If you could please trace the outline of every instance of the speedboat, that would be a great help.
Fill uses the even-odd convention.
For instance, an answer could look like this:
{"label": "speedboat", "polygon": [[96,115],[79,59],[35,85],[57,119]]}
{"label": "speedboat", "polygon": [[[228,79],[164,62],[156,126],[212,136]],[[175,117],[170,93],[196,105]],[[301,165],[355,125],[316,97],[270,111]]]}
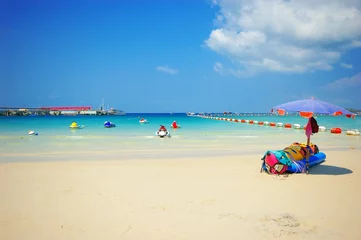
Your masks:
{"label": "speedboat", "polygon": [[140,122],[138,123],[149,123],[146,119],[142,119],[138,121]]}
{"label": "speedboat", "polygon": [[170,137],[170,133],[168,131],[160,130],[162,131],[157,131],[155,134],[161,138],[168,137]]}
{"label": "speedboat", "polygon": [[111,128],[116,126],[114,123],[107,121],[104,122],[104,127],[107,128]]}

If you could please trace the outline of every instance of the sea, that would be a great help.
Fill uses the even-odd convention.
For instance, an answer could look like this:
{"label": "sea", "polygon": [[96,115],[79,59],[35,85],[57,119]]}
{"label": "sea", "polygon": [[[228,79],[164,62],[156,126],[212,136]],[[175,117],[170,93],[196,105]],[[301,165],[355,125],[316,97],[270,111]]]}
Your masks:
{"label": "sea", "polygon": [[[206,118],[197,115],[189,116],[185,113],[128,113],[123,116],[6,116],[0,117],[0,162],[25,161],[48,161],[75,158],[80,161],[111,159],[141,159],[189,157],[211,157],[229,155],[258,154],[261,158],[266,151],[282,149],[294,142],[306,142],[306,137],[303,129],[288,129],[280,127],[261,126],[257,124],[253,124]],[[316,116],[319,125],[327,128],[326,132],[320,132],[311,136],[311,142],[318,145],[321,151],[361,149],[361,136],[352,136],[346,135],[346,130],[353,129],[361,130],[361,117],[357,116],[353,119],[342,116]],[[214,114],[215,117],[230,119],[277,122],[306,125],[307,119],[295,115],[289,116],[261,114],[246,114],[232,115]],[[156,133],[161,124],[168,128],[171,138],[159,138]],[[342,134],[330,134],[330,128],[342,128]],[[84,128],[78,129],[70,129],[69,125],[74,121]],[[109,121],[117,125],[113,128],[104,128],[104,121]],[[182,127],[178,129],[172,129],[171,125],[174,120]],[[145,118],[149,123],[139,123],[140,118]],[[38,135],[28,135],[29,131],[34,131]]]}

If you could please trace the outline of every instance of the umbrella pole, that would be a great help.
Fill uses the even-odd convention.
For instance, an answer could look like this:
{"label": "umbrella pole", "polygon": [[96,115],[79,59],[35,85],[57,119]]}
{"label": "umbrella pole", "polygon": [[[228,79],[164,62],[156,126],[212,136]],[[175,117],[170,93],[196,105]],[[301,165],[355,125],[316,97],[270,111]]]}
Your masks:
{"label": "umbrella pole", "polygon": [[310,149],[310,137],[308,137],[307,140],[307,145],[306,160],[306,174],[308,174],[309,167],[309,163]]}

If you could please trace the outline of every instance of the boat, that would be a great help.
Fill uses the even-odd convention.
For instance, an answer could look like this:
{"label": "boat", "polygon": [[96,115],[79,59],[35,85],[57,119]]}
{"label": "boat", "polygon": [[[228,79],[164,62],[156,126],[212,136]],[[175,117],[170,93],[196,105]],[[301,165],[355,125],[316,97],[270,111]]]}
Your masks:
{"label": "boat", "polygon": [[[313,167],[325,161],[326,156],[323,152],[319,152],[317,145],[312,144],[311,143],[309,147],[305,144],[294,143],[282,150],[270,151],[272,150],[267,151],[261,159],[263,161],[261,170],[270,174],[278,174],[276,175],[287,173],[302,173],[306,172],[307,168]],[[306,158],[308,154],[308,161]]]}
{"label": "boat", "polygon": [[170,133],[168,131],[160,130],[162,131],[157,131],[155,134],[161,138],[168,137],[170,137]]}
{"label": "boat", "polygon": [[108,121],[107,121],[104,122],[104,127],[107,128],[112,128],[117,126],[113,123]]}
{"label": "boat", "polygon": [[107,113],[108,115],[112,115],[123,116],[127,114],[124,112],[125,111],[114,109],[115,108],[110,108]]}

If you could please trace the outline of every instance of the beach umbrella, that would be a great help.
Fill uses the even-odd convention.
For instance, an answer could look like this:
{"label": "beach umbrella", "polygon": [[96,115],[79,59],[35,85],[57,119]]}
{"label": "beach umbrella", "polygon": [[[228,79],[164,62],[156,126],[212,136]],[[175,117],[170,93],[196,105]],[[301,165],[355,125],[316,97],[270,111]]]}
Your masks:
{"label": "beach umbrella", "polygon": [[[338,115],[346,115],[349,119],[350,117],[354,118],[355,114],[343,108],[324,101],[317,100],[313,98],[284,103],[276,106],[271,109],[271,112],[277,111],[279,115],[283,115],[287,112],[299,112],[300,116],[305,117],[309,119],[306,128],[305,133],[307,137],[307,146],[309,149],[310,141],[310,137],[312,133],[311,123],[313,119],[312,119],[314,114],[328,114],[337,116]],[[308,153],[306,159],[306,173],[308,173]]]}
{"label": "beach umbrella", "polygon": [[285,103],[274,107],[273,109],[277,110],[280,114],[281,111],[281,113],[285,111],[290,112],[299,112],[301,116],[311,115],[312,114],[324,114],[343,115],[347,115],[345,116],[350,117],[354,115],[355,114],[343,108],[324,101],[317,100],[312,97],[313,98],[307,99],[294,101]]}

